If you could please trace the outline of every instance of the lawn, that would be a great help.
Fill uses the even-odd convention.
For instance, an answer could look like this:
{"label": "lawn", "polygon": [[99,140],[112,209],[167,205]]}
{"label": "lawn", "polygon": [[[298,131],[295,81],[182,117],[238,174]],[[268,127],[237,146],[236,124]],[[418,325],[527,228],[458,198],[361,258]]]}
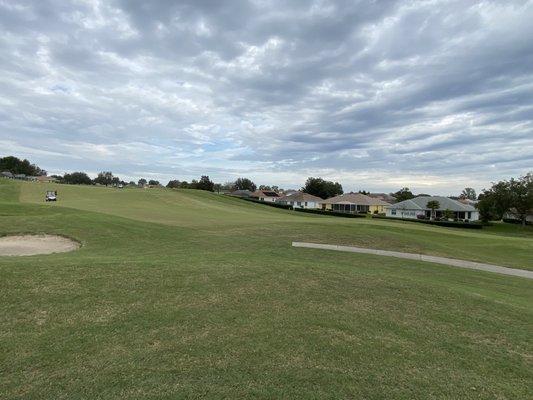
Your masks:
{"label": "lawn", "polygon": [[0,181],[0,233],[40,232],[63,234],[79,240],[84,247],[73,253],[26,257],[0,257],[0,398],[101,398],[110,399],[242,398],[491,399],[531,399],[533,375],[533,281],[525,279],[418,262],[366,255],[291,248],[291,241],[312,241],[420,252],[532,269],[533,237],[531,229],[499,224],[479,232],[390,221],[348,219],[299,214],[205,192],[58,186],[60,201],[56,204],[43,204],[44,191],[54,185]]}

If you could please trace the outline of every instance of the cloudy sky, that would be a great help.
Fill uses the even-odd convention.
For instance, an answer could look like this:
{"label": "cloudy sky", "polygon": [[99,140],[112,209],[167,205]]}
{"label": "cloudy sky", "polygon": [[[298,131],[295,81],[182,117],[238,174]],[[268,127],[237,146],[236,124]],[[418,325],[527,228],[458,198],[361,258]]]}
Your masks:
{"label": "cloudy sky", "polygon": [[110,170],[124,178],[192,179],[206,173],[220,183],[245,175],[260,183],[299,188],[308,176],[319,176],[340,181],[347,191],[359,189],[391,191],[406,185],[419,192],[451,194],[468,185],[480,189],[494,180],[524,174],[533,168],[533,1],[346,1],[96,0],[0,0],[0,154],[28,158],[51,172]]}

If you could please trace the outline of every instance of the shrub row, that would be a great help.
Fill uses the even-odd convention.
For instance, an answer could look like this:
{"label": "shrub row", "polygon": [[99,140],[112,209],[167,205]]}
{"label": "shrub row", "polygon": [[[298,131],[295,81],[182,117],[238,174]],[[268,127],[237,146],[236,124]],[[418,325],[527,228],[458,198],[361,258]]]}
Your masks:
{"label": "shrub row", "polygon": [[[522,221],[515,219],[507,218],[503,218],[503,222],[515,224],[522,224]],[[529,221],[526,221],[526,225],[533,225],[533,223]]]}
{"label": "shrub row", "polygon": [[317,214],[331,216],[350,218],[365,218],[367,214],[355,214],[338,212],[325,210],[311,209],[298,208],[294,208],[295,211],[302,212]]}
{"label": "shrub row", "polygon": [[470,229],[482,229],[482,224],[477,222],[470,222],[448,221],[440,221],[417,219],[413,219],[401,218],[389,217],[377,215],[373,215],[372,218],[378,219],[397,220],[411,222],[422,223],[426,224],[433,225],[448,227],[452,227]]}
{"label": "shrub row", "polygon": [[293,207],[292,206],[284,204],[275,203],[271,202],[266,202],[258,200],[252,198],[248,198],[233,196],[233,197],[242,199],[243,200],[251,202],[265,205],[277,208],[286,209],[290,209]]}

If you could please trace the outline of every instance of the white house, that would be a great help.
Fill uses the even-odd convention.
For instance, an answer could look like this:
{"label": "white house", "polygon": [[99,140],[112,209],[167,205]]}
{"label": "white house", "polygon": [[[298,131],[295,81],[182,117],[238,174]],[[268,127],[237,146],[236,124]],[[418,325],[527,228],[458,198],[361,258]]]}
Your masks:
{"label": "white house", "polygon": [[456,200],[441,196],[420,196],[391,205],[386,208],[386,217],[418,219],[416,218],[430,218],[432,210],[427,207],[427,204],[432,201],[437,201],[440,207],[435,210],[435,217],[439,218],[443,217],[446,210],[450,210],[454,214],[454,218],[463,220],[476,221],[479,219],[479,213],[477,209],[471,205],[462,203]]}
{"label": "white house", "polygon": [[281,204],[291,205],[295,208],[306,208],[315,209],[320,207],[320,203],[324,200],[319,197],[306,193],[297,191],[293,193],[279,198],[277,202]]}
{"label": "white house", "polygon": [[268,202],[275,202],[280,198],[279,194],[273,191],[265,190],[257,190],[250,195],[251,198],[255,198],[261,201]]}

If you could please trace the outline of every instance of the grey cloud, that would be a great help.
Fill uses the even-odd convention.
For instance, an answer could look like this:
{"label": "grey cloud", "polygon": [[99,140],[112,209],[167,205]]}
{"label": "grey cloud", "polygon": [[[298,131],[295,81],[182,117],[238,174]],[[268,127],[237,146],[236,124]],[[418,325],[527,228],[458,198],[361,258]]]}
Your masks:
{"label": "grey cloud", "polygon": [[[481,186],[496,179],[528,172],[533,166],[533,56],[533,1],[485,1],[466,4],[462,1],[417,2],[413,1],[295,1],[147,1],[75,2],[48,0],[0,2],[0,140],[4,153],[16,153],[56,170],[113,168],[125,175],[134,175],[143,170],[162,177],[210,173],[221,180],[247,171],[259,180],[272,179],[298,187],[309,173],[347,179],[346,184],[393,191],[394,176],[401,172],[407,183],[433,179],[435,189],[447,194],[469,177]],[[379,188],[373,179],[385,182]]]}

